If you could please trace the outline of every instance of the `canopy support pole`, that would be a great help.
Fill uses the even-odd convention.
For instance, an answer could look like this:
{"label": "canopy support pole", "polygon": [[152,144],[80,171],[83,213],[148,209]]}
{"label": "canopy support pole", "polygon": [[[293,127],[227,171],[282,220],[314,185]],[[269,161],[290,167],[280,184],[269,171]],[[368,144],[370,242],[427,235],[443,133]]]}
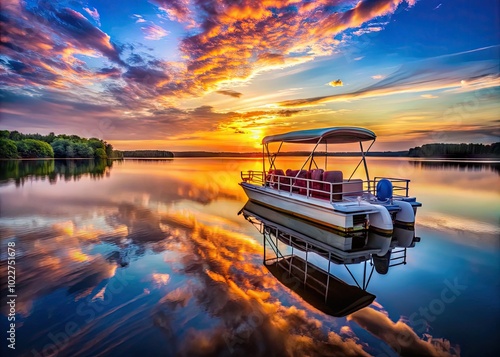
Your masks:
{"label": "canopy support pole", "polygon": [[316,149],[320,143],[322,139],[321,137],[316,144],[314,148],[311,153],[306,160],[297,174],[296,176],[297,178],[300,172],[305,166],[309,160],[312,160]]}
{"label": "canopy support pole", "polygon": [[367,153],[371,148],[375,141],[374,139],[372,142],[366,151],[366,152],[363,149],[362,142],[360,142],[360,144],[362,159],[360,160],[347,181],[350,181],[353,176],[362,162],[364,163],[365,169],[367,176],[368,182],[369,180],[367,165],[365,157],[365,153]]}
{"label": "canopy support pole", "polygon": [[363,160],[362,158],[358,163],[357,165],[351,174],[348,180],[346,181],[350,181],[352,177],[355,173]]}
{"label": "canopy support pole", "polygon": [[262,176],[264,180],[264,184],[266,183],[267,179],[266,180],[267,174],[266,176],[265,154],[265,146],[267,146],[267,144],[262,146],[262,167],[263,173],[262,171]]}
{"label": "canopy support pole", "polygon": [[327,171],[327,164],[328,160],[327,162],[328,156],[328,145],[326,140],[325,142],[325,164],[324,168],[325,166],[325,171]]}
{"label": "canopy support pole", "polygon": [[362,143],[360,140],[360,147],[362,156],[362,160],[364,165],[366,175],[368,186],[368,192],[371,192],[371,185],[370,180],[367,163],[366,160],[365,152],[364,152]]}
{"label": "canopy support pole", "polygon": [[274,163],[276,159],[276,158],[280,151],[282,146],[283,142],[281,142],[277,151],[274,155],[271,155],[270,150],[269,152],[268,144],[264,144],[266,145],[267,155],[268,153],[268,159],[270,163],[270,170],[274,168],[275,170],[276,168],[276,167]]}

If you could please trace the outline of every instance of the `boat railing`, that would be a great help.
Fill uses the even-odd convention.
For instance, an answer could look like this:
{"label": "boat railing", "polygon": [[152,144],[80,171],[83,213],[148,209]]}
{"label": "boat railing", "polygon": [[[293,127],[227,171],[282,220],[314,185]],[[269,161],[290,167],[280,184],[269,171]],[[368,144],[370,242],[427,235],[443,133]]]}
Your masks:
{"label": "boat railing", "polygon": [[[409,195],[409,186],[410,180],[408,179],[399,178],[385,177],[381,177],[375,176],[373,182],[374,182],[373,187],[373,189],[375,192],[377,184],[381,179],[386,179],[388,180],[392,183],[393,187],[394,196],[399,197],[408,197]],[[371,193],[376,194],[376,192]]]}
{"label": "boat railing", "polygon": [[261,171],[255,171],[249,170],[251,171],[242,171],[241,174],[241,178],[243,182],[251,182],[264,185],[265,183],[264,177],[264,173]]}
{"label": "boat railing", "polygon": [[388,179],[393,185],[393,195],[395,198],[402,197],[408,197],[409,187],[410,180],[398,178],[376,177],[372,180],[367,180],[355,179],[338,182],[330,182],[294,176],[289,176],[272,173],[265,173],[261,171],[241,171],[241,177],[243,182],[247,182],[269,187],[282,191],[291,193],[298,193],[307,197],[329,199],[330,202],[336,202],[343,201],[347,197],[355,198],[366,194],[371,195],[376,195],[376,185],[382,179]]}

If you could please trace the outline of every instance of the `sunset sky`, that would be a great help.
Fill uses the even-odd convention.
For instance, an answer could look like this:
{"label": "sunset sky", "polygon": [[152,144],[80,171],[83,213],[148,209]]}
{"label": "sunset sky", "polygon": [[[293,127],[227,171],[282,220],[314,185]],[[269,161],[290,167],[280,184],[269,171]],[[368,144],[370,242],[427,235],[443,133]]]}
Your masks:
{"label": "sunset sky", "polygon": [[207,150],[218,151],[259,151],[263,136],[294,130],[342,125],[366,127],[377,133],[378,141],[372,150],[400,150],[430,142],[500,142],[500,25],[498,0],[262,0],[207,0],[33,1],[1,0],[0,99],[0,128],[28,133],[63,133],[105,139],[119,149]]}

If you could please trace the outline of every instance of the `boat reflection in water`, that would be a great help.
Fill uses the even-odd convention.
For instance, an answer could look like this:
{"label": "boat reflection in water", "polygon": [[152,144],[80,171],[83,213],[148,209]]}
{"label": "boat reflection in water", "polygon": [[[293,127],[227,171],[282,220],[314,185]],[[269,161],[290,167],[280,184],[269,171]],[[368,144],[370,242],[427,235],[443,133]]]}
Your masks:
{"label": "boat reflection in water", "polygon": [[[264,265],[280,282],[298,294],[307,302],[320,311],[336,317],[343,317],[371,304],[376,296],[366,291],[375,270],[379,274],[387,274],[391,267],[406,264],[407,249],[413,247],[420,239],[416,236],[413,228],[403,227],[395,227],[392,236],[382,235],[369,230],[351,235],[329,229],[258,204],[249,200],[240,212],[246,219],[257,227],[263,236],[264,250]],[[344,265],[356,285],[348,284],[332,274],[333,265]],[[357,279],[348,267],[353,264],[364,264],[363,277]]]}

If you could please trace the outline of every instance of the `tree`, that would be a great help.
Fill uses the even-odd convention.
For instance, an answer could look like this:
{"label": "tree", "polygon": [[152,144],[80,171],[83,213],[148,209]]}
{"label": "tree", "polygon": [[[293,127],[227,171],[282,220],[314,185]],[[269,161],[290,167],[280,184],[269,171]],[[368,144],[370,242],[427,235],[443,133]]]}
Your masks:
{"label": "tree", "polygon": [[67,139],[61,138],[56,138],[51,144],[52,147],[56,158],[66,158],[67,156],[67,146],[71,146],[71,142]]}
{"label": "tree", "polygon": [[94,157],[94,151],[91,147],[84,143],[74,143],[74,148],[76,156],[74,157],[85,158],[90,158]]}
{"label": "tree", "polygon": [[66,146],[66,150],[65,157],[68,158],[72,158],[76,157],[76,154],[74,148],[74,144],[70,141],[68,145]]}
{"label": "tree", "polygon": [[107,157],[112,157],[113,155],[113,147],[112,145],[105,142],[104,141],[105,149]]}
{"label": "tree", "polygon": [[106,151],[102,148],[97,148],[94,152],[94,154],[95,158],[104,159],[108,158],[107,157]]}
{"label": "tree", "polygon": [[50,132],[49,135],[48,135],[44,138],[44,142],[45,141],[50,144],[54,141],[56,137],[54,133],[55,132]]}
{"label": "tree", "polygon": [[31,139],[26,139],[16,142],[17,150],[19,155],[23,158],[50,158],[54,157],[54,152],[51,146],[47,143],[42,141]]}
{"label": "tree", "polygon": [[17,159],[18,157],[18,152],[16,144],[13,140],[8,139],[4,138],[0,138],[0,158],[11,159]]}
{"label": "tree", "polygon": [[18,141],[22,140],[22,134],[21,134],[17,131],[13,131],[9,133],[9,138],[14,141]]}
{"label": "tree", "polygon": [[100,140],[96,138],[91,138],[88,140],[88,144],[94,151],[97,149],[101,148],[105,150],[105,143]]}

